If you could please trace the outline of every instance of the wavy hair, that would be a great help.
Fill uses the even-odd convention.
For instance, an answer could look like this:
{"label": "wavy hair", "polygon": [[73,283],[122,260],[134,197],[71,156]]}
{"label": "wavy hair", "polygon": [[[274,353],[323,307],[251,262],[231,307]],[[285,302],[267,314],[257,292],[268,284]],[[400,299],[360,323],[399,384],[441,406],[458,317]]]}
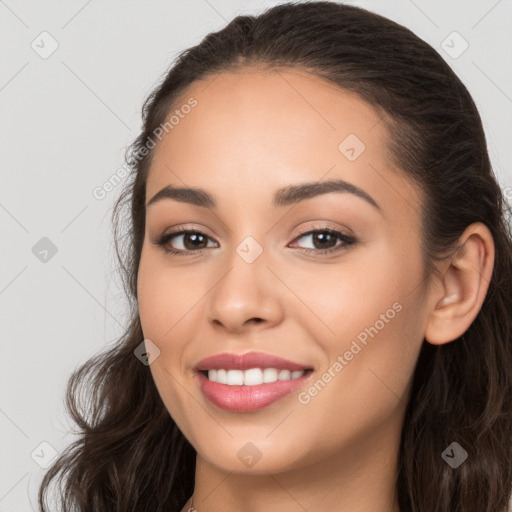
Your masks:
{"label": "wavy hair", "polygon": [[[154,150],[147,148],[173,108],[180,104],[192,82],[253,65],[270,70],[292,68],[309,71],[343,90],[353,91],[377,110],[389,134],[388,147],[390,160],[421,190],[425,198],[421,213],[425,277],[432,276],[439,261],[452,255],[466,226],[482,221],[491,231],[495,245],[495,260],[489,288],[480,312],[464,334],[452,342],[441,345],[423,343],[416,366],[402,429],[396,482],[401,512],[506,512],[512,489],[512,242],[510,210],[491,167],[482,122],[470,93],[442,57],[429,45],[404,26],[362,8],[329,1],[280,3],[257,16],[239,15],[221,30],[209,34],[197,45],[183,51],[142,104],[143,127],[124,155],[131,172],[112,212],[113,232],[123,285],[131,309],[126,331],[114,345],[96,355],[74,371],[67,385],[66,409],[78,427],[78,438],[64,450],[44,476],[38,495],[41,512],[49,511],[47,500],[51,484],[58,484],[60,510],[80,512],[179,512],[193,492],[196,452],[178,428],[163,403],[148,368],[134,356],[134,349],[144,340],[137,306],[137,275],[144,236],[146,181]],[[468,452],[468,458],[456,469],[452,469],[440,455],[455,440]]]}

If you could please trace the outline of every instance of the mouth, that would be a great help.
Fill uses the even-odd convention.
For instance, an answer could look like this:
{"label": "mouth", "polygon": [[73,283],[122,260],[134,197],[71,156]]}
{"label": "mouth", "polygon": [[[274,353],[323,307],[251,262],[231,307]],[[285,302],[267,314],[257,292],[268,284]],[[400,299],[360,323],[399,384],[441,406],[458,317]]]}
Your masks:
{"label": "mouth", "polygon": [[233,412],[252,412],[266,407],[286,397],[309,381],[314,371],[313,367],[284,359],[274,355],[258,352],[250,352],[243,354],[223,353],[208,357],[200,361],[194,368],[195,378],[204,397],[213,405],[222,410]]}
{"label": "mouth", "polygon": [[243,384],[222,384],[209,379],[206,372],[202,371],[195,374],[196,380],[203,395],[208,402],[216,408],[225,411],[233,413],[245,413],[257,411],[273,404],[285,406],[286,402],[285,397],[290,397],[294,392],[305,386],[313,374],[313,370],[303,371],[302,376],[288,379],[251,385]]}

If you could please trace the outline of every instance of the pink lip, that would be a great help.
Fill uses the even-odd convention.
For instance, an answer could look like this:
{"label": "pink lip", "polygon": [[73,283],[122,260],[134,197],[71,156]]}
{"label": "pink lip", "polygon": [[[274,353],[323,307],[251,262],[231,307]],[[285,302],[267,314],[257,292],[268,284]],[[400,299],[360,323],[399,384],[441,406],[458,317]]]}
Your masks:
{"label": "pink lip", "polygon": [[209,380],[203,373],[199,372],[194,375],[199,381],[200,388],[205,397],[218,407],[233,412],[249,412],[264,408],[269,405],[286,396],[296,389],[304,384],[305,380],[309,378],[313,372],[306,372],[300,377],[295,379],[280,381],[253,386],[220,384]]}
{"label": "pink lip", "polygon": [[291,371],[295,371],[308,369],[312,369],[311,367],[297,363],[272,355],[259,352],[250,352],[241,355],[226,353],[218,354],[201,360],[194,368],[198,371],[203,371],[213,369],[230,369],[245,370],[253,368],[267,368],[286,369]]}

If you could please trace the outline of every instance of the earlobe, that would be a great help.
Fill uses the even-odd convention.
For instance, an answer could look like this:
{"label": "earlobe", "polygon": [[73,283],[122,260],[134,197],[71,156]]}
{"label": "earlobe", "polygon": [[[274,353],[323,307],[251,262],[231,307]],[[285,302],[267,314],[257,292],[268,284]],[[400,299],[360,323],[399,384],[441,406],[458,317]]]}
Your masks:
{"label": "earlobe", "polygon": [[460,239],[458,249],[445,266],[441,280],[441,286],[432,292],[432,298],[433,306],[430,311],[425,331],[425,339],[428,343],[439,345],[453,341],[462,335],[466,331],[477,316],[485,299],[491,278],[494,261],[494,244],[492,236],[488,228],[482,223],[475,223],[467,227]]}

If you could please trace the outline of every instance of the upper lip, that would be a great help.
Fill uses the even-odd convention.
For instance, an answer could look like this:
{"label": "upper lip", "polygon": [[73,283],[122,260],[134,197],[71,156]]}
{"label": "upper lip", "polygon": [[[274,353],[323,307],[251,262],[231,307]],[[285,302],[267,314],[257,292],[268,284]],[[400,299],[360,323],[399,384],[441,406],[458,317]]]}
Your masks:
{"label": "upper lip", "polygon": [[250,352],[244,354],[222,353],[202,359],[194,368],[198,371],[204,371],[212,369],[230,369],[245,370],[253,368],[269,368],[284,369],[292,371],[299,371],[313,368],[306,365],[290,361],[274,355],[258,352]]}

